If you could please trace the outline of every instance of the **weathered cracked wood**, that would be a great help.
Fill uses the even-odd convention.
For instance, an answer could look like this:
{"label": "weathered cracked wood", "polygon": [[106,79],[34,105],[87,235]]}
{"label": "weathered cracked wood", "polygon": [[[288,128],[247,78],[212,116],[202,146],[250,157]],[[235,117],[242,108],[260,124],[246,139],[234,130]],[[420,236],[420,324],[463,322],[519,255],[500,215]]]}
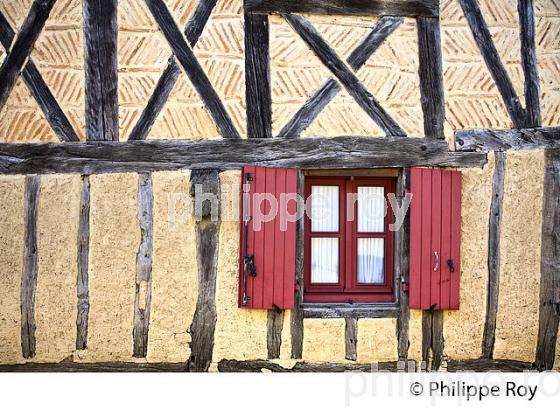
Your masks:
{"label": "weathered cracked wood", "polygon": [[37,226],[37,219],[40,189],[40,177],[35,175],[30,175],[25,178],[25,183],[24,224],[25,228],[24,239],[23,268],[21,286],[21,344],[23,357],[27,359],[35,357],[36,347],[36,343],[35,332],[36,328],[35,315],[35,300],[37,283],[38,267],[38,249]]}
{"label": "weathered cracked wood", "polygon": [[[396,288],[398,293],[399,305],[399,309],[397,319],[397,334],[398,352],[399,360],[405,360],[408,358],[409,342],[409,324],[410,318],[409,297],[409,293],[404,291],[403,285],[409,283],[409,263],[410,231],[410,213],[407,212],[401,229],[395,233],[395,242],[396,246],[395,255],[395,271],[397,279]],[[407,167],[402,172],[397,181],[397,195],[399,198],[399,206],[402,206],[405,193],[410,189],[410,171]]]}
{"label": "weathered cracked wood", "polygon": [[288,13],[308,13],[312,14],[381,16],[386,15],[410,17],[417,16],[439,16],[439,0],[371,0],[367,1],[359,0],[245,0],[245,10],[249,12],[260,13],[269,13],[273,12]]}
{"label": "weathered cracked wood", "polygon": [[92,373],[102,372],[106,373],[153,372],[187,372],[185,363],[146,363],[124,362],[109,362],[87,363],[75,362],[66,360],[58,363],[35,363],[31,362],[23,364],[7,365],[0,365],[0,373],[7,372],[27,372],[40,373],[44,372],[75,373],[87,372]]}
{"label": "weathered cracked wood", "polygon": [[370,364],[338,363],[318,363],[298,362],[291,368],[284,367],[279,364],[263,360],[244,361],[232,360],[221,360],[218,364],[218,372],[263,372],[263,370],[274,372],[288,372],[305,373],[310,372],[331,373],[354,372],[398,371],[398,362],[386,362]]}
{"label": "weathered cracked wood", "polygon": [[357,77],[340,58],[308,20],[301,16],[288,14],[283,15],[294,30],[304,41],[331,72],[340,82],[357,103],[388,136],[406,136],[405,132],[385,110],[381,106],[375,98],[365,87]]}
{"label": "weathered cracked wood", "polygon": [[358,319],[354,318],[345,318],[345,360],[357,361],[357,352],[358,330]]}
{"label": "weathered cracked wood", "polygon": [[471,360],[460,361],[452,360],[447,361],[447,372],[488,372],[492,371],[507,372],[521,372],[534,370],[534,369],[531,363],[511,360],[501,360],[479,359],[475,359]]}
{"label": "weathered cracked wood", "polygon": [[518,11],[520,27],[520,33],[521,57],[525,80],[524,85],[526,120],[526,126],[535,127],[541,126],[540,92],[540,88],[538,72],[537,56],[535,42],[536,29],[535,25],[534,4],[534,0],[518,0]]}
{"label": "weathered cracked wood", "polygon": [[347,303],[328,303],[324,304],[318,303],[303,303],[303,318],[320,318],[324,319],[335,318],[397,318],[399,308],[397,303],[392,304],[382,303],[355,304]]}
{"label": "weathered cracked wood", "polygon": [[421,101],[424,123],[424,130],[426,137],[444,139],[445,108],[442,63],[440,22],[438,17],[418,17],[416,21],[417,27],[418,46],[419,54],[419,69]]}
{"label": "weathered cracked wood", "polygon": [[151,174],[147,173],[145,174],[140,174],[138,180],[138,206],[137,211],[139,224],[141,232],[139,248],[137,253],[136,262],[136,284],[134,308],[133,341],[133,357],[146,357],[147,354],[152,292],[152,268],[153,246],[153,187]]}
{"label": "weathered cracked wood", "polygon": [[117,0],[83,0],[84,36],[85,100],[86,137],[87,141],[119,141],[118,68],[117,39],[118,32],[117,21]]}
{"label": "weathered cracked wood", "polygon": [[439,370],[443,360],[444,341],[443,336],[443,311],[430,311],[424,310],[422,313],[422,360],[426,370],[430,369],[434,371]]}
{"label": "weathered cracked wood", "polygon": [[276,359],[280,357],[280,352],[282,341],[282,332],[284,321],[284,310],[271,310],[273,309],[267,311],[267,355],[268,359]]}
{"label": "weathered cracked wood", "polygon": [[521,150],[555,148],[560,148],[560,127],[550,127],[546,128],[508,129],[479,129],[458,131],[455,133],[456,147],[456,151],[480,151],[487,152],[492,151]]}
{"label": "weathered cracked wood", "polygon": [[506,154],[502,152],[495,152],[495,166],[492,187],[492,197],[489,215],[488,242],[488,282],[487,293],[486,316],[483,335],[482,346],[482,358],[488,359],[492,359],[495,345],[495,339],[500,277],[500,233],[503,205],[506,164]]}
{"label": "weathered cracked wood", "polygon": [[[140,117],[136,123],[129,136],[128,140],[145,140],[168,98],[181,73],[181,69],[172,55],[168,60],[168,64],[160,77],[152,94],[149,99],[147,104]],[[216,4],[217,0],[199,0],[196,8],[186,25],[184,33],[188,43],[193,48],[197,43]]]}
{"label": "weathered cracked wood", "polygon": [[208,110],[221,134],[225,138],[241,138],[222,102],[192,50],[186,42],[184,37],[177,26],[169,10],[163,0],[146,0],[146,3],[151,13],[171,48],[178,62],[180,63],[192,84]]}
{"label": "weathered cracked wood", "polygon": [[313,169],[338,168],[373,168],[422,166],[481,167],[487,162],[487,154],[475,152],[448,152],[446,142],[434,139],[414,138],[335,137],[331,138],[305,138],[292,140],[277,138],[269,139],[217,140],[135,141],[119,143],[109,142],[67,143],[38,143],[12,144],[0,143],[0,174],[61,173],[87,174],[125,172],[147,172],[165,170],[214,168],[219,169],[237,169],[248,164],[281,167],[297,167]]}
{"label": "weathered cracked wood", "polygon": [[89,176],[82,176],[82,185],[78,232],[77,279],[77,312],[76,327],[77,331],[76,342],[76,350],[82,350],[87,348],[88,327],[90,303],[89,302],[89,266],[90,214],[90,183]]}
{"label": "weathered cracked wood", "polygon": [[[191,187],[190,191],[195,200],[196,240],[198,275],[198,295],[196,308],[192,323],[189,329],[192,340],[190,344],[191,354],[187,364],[189,371],[194,372],[207,372],[212,362],[215,330],[217,317],[216,302],[216,285],[218,261],[220,222],[219,215],[213,214],[219,212],[219,201],[220,189],[219,174],[217,170],[193,170],[191,174]],[[202,202],[203,194],[212,194],[216,199],[217,209],[213,210],[209,201]]]}
{"label": "weathered cracked wood", "polygon": [[[23,80],[54,132],[61,141],[79,141],[78,137],[66,116],[39,72],[33,60],[30,57],[23,70],[22,75]],[[15,33],[2,13],[0,11],[0,42],[6,51],[9,51],[12,43],[15,37]]]}
{"label": "weathered cracked wood", "polygon": [[[57,0],[35,0],[32,4],[30,10],[22,24],[19,32],[9,52],[0,67],[0,111],[3,108],[27,60],[28,59],[56,1]],[[5,32],[2,37],[5,37]]]}
{"label": "weathered cracked wood", "polygon": [[536,368],[540,370],[549,370],[553,368],[555,359],[555,352],[560,320],[560,149],[545,151],[545,169],[542,229],[540,298],[539,311],[539,328],[535,361]]}
{"label": "weathered cracked wood", "polygon": [[247,134],[248,138],[272,138],[272,108],[270,63],[269,48],[269,23],[267,15],[261,15],[245,13],[244,17],[245,31],[245,69],[247,120]]}
{"label": "weathered cracked wood", "polygon": [[[301,134],[318,116],[323,110],[338,94],[343,89],[335,78],[328,78],[322,85],[302,106],[282,129],[277,136],[283,138],[298,138]],[[369,59],[390,34],[394,32],[398,26],[402,23],[403,18],[389,16],[385,16],[380,19],[372,30],[347,58],[347,63],[354,71],[358,71]]]}
{"label": "weathered cracked wood", "polygon": [[479,49],[502,97],[503,101],[515,128],[523,128],[525,125],[525,111],[522,107],[518,96],[514,88],[507,72],[500,58],[479,6],[477,0],[459,0],[464,13]]}
{"label": "weathered cracked wood", "polygon": [[[304,316],[303,304],[304,274],[304,218],[299,218],[296,222],[296,259],[295,276],[296,288],[294,296],[295,300],[294,308],[291,312],[291,321],[290,325],[291,339],[291,359],[301,359],[303,354],[303,346],[304,328],[303,324]],[[299,196],[304,197],[304,177],[303,172],[298,171],[298,180],[297,191]],[[302,205],[298,202],[298,207]]]}

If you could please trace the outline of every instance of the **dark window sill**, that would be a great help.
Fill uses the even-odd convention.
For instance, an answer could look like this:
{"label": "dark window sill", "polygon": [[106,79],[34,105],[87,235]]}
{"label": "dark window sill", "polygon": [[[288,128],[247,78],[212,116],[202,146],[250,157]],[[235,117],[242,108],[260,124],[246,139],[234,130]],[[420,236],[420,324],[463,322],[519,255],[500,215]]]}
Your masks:
{"label": "dark window sill", "polygon": [[400,310],[399,303],[311,303],[303,303],[303,312],[304,318],[396,318]]}

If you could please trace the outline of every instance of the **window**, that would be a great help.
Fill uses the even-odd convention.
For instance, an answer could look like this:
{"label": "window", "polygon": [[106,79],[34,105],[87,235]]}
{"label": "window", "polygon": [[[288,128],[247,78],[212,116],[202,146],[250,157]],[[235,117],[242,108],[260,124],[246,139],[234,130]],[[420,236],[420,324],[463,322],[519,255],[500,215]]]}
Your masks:
{"label": "window", "polygon": [[395,180],[390,178],[362,177],[309,177],[305,183],[306,210],[305,225],[305,249],[304,302],[394,302],[393,287],[393,250],[394,234],[388,229],[391,222],[387,196],[395,191]]}

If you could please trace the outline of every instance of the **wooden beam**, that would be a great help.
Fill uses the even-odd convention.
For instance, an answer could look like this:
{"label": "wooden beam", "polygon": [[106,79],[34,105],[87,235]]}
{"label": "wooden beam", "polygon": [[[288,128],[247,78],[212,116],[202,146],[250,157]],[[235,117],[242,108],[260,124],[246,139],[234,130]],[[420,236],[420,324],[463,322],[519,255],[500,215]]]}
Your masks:
{"label": "wooden beam", "polygon": [[89,301],[89,251],[90,229],[89,218],[90,220],[90,183],[89,176],[82,176],[82,187],[80,205],[80,210],[78,232],[77,283],[77,315],[76,324],[77,328],[76,347],[77,350],[83,350],[87,348],[88,329],[90,304]]}
{"label": "wooden beam", "polygon": [[[291,312],[291,321],[290,325],[291,339],[291,359],[301,359],[303,354],[304,320],[303,298],[304,280],[304,218],[299,218],[296,222],[296,250],[295,283],[295,290],[294,295],[295,303],[294,308]],[[299,171],[298,175],[297,194],[304,198],[304,177],[303,172]],[[298,213],[301,214],[302,210],[298,208]],[[298,202],[298,207],[302,205]]]}
{"label": "wooden beam", "polygon": [[399,371],[398,362],[387,362],[367,364],[345,363],[319,363],[297,362],[293,367],[289,368],[273,362],[262,360],[243,361],[233,360],[221,360],[218,364],[218,372],[261,372],[266,371],[287,373],[288,372],[305,373],[310,372],[331,373],[354,372]]}
{"label": "wooden beam", "polygon": [[304,17],[295,15],[285,14],[284,17],[293,29],[306,43],[323,63],[340,82],[358,104],[388,136],[406,136],[405,132],[390,116],[381,106],[377,100],[373,97],[356,76],[325,41],[317,30]]}
{"label": "wooden beam", "polygon": [[86,139],[90,141],[119,141],[118,72],[117,37],[118,33],[117,20],[117,0],[83,0],[84,31],[85,97]]}
{"label": "wooden beam", "polygon": [[[318,116],[323,110],[336,96],[343,89],[335,78],[328,78],[322,85],[304,104],[281,130],[277,137],[286,138],[298,138],[301,134]],[[370,33],[364,39],[352,52],[347,59],[347,63],[354,71],[358,71],[369,59],[390,34],[394,32],[402,22],[404,18],[388,16],[383,16],[376,24]]]}
{"label": "wooden beam", "polygon": [[[188,369],[192,372],[207,372],[212,362],[215,329],[217,320],[216,299],[216,286],[218,262],[220,223],[219,215],[212,215],[212,205],[207,201],[202,202],[200,195],[211,194],[218,198],[220,197],[220,190],[219,171],[209,169],[207,170],[193,170],[191,174],[191,186],[190,193],[194,198],[196,226],[196,240],[198,275],[198,295],[196,308],[193,321],[190,327],[190,332],[192,340],[190,344],[191,354],[188,360]],[[220,204],[218,203],[218,213]]]}
{"label": "wooden beam", "polygon": [[34,358],[36,351],[36,343],[35,332],[36,328],[35,315],[35,299],[37,283],[38,267],[38,242],[37,233],[38,209],[40,190],[40,177],[35,175],[30,175],[25,178],[24,226],[25,226],[23,267],[21,287],[21,338],[22,354],[25,359]]}
{"label": "wooden beam", "polygon": [[357,353],[358,331],[358,318],[345,318],[345,360],[357,361]]}
{"label": "wooden beam", "polygon": [[493,358],[495,343],[496,322],[497,318],[500,275],[500,238],[505,179],[506,163],[506,154],[503,152],[495,152],[495,167],[493,176],[492,191],[492,199],[489,213],[488,252],[488,278],[487,293],[486,316],[482,344],[482,358],[489,359]]}
{"label": "wooden beam", "polygon": [[139,248],[137,253],[136,262],[136,281],[134,311],[133,336],[133,357],[142,358],[147,356],[152,290],[152,268],[153,246],[153,187],[151,174],[147,173],[139,174],[138,183],[138,204],[137,209],[139,226],[141,231]]}
{"label": "wooden beam", "polygon": [[118,143],[108,142],[74,143],[34,143],[16,144],[0,143],[0,174],[18,174],[77,173],[82,174],[132,172],[144,172],[198,168],[237,169],[247,164],[281,167],[295,167],[317,169],[342,168],[374,168],[426,166],[465,167],[483,167],[487,160],[486,154],[475,152],[448,152],[445,141],[421,138],[334,137],[330,138],[307,138],[294,140],[282,139],[205,140],[201,141],[190,140],[140,141]]}
{"label": "wooden beam", "polygon": [[[395,233],[395,245],[396,243],[395,258],[396,274],[398,282],[396,284],[399,303],[397,321],[397,329],[398,351],[399,360],[407,361],[409,346],[409,323],[410,319],[409,296],[409,292],[404,290],[404,286],[409,283],[410,226],[410,213],[407,212],[401,229]],[[397,181],[397,193],[399,204],[402,207],[405,194],[410,190],[410,169],[404,168]]]}
{"label": "wooden beam", "polygon": [[501,360],[479,359],[474,359],[472,360],[466,360],[462,361],[450,360],[447,363],[447,372],[489,372],[493,371],[506,372],[521,372],[535,370],[531,363],[511,360]]}
{"label": "wooden beam", "polygon": [[245,0],[245,10],[249,12],[258,13],[303,13],[336,15],[379,16],[389,15],[394,16],[412,17],[417,16],[439,16],[439,0],[372,0],[368,1],[358,0]]}
{"label": "wooden beam", "polygon": [[398,304],[383,304],[375,303],[358,305],[347,303],[330,303],[326,304],[314,303],[303,303],[303,314],[304,318],[323,318],[321,319],[334,318],[356,319],[365,318],[396,318],[398,315]]}
{"label": "wooden beam", "polygon": [[247,134],[248,138],[272,138],[272,107],[269,48],[269,23],[267,15],[261,15],[245,13],[244,17],[245,29],[245,68],[246,90],[247,125]]}
{"label": "wooden beam", "polygon": [[540,370],[551,370],[554,365],[560,318],[560,149],[545,150],[545,169],[541,251],[541,270],[539,316],[539,328],[535,361],[536,368]]}
{"label": "wooden beam", "polygon": [[536,31],[534,9],[534,0],[518,0],[518,9],[520,28],[521,57],[525,80],[524,84],[526,112],[526,127],[541,127],[540,89],[535,41]]}
{"label": "wooden beam", "polygon": [[417,24],[418,45],[419,53],[419,69],[421,102],[423,113],[425,135],[429,138],[434,138],[445,139],[444,131],[445,111],[444,89],[443,82],[440,26],[439,17],[417,17]]}
{"label": "wooden beam", "polygon": [[[60,107],[31,58],[29,58],[23,70],[22,75],[23,80],[54,132],[61,141],[80,141],[68,119]],[[15,37],[15,33],[2,13],[0,11],[0,42],[6,51],[9,52],[12,43]]]}
{"label": "wooden beam", "polygon": [[424,310],[422,313],[422,360],[426,370],[438,371],[443,361],[444,340],[443,337],[443,310],[433,311]]}
{"label": "wooden beam", "polygon": [[0,373],[9,372],[27,372],[40,373],[44,372],[73,373],[83,373],[81,372],[94,373],[100,372],[107,373],[114,373],[145,372],[149,373],[160,372],[187,372],[185,363],[165,363],[119,362],[108,362],[88,363],[67,361],[63,361],[58,363],[41,363],[29,362],[24,364],[4,365],[0,365]]}
{"label": "wooden beam", "polygon": [[[128,140],[142,140],[146,139],[153,125],[158,117],[181,73],[181,70],[174,57],[175,56],[171,56],[163,73],[160,77],[152,94],[149,99],[147,104],[141,115],[130,134]],[[191,48],[194,48],[199,39],[216,4],[217,0],[199,0],[196,8],[185,27],[184,34]]]}
{"label": "wooden beam", "polygon": [[488,152],[492,151],[521,150],[543,149],[550,148],[560,148],[560,127],[551,127],[549,128],[507,129],[479,129],[458,131],[455,133],[456,147],[456,151],[479,151]]}
{"label": "wooden beam", "polygon": [[284,311],[279,309],[278,310],[270,309],[267,313],[267,355],[268,359],[278,359],[280,356],[280,352],[282,341],[282,332],[284,320]]}
{"label": "wooden beam", "polygon": [[169,10],[163,0],[146,0],[146,3],[151,13],[170,46],[176,58],[184,69],[192,84],[201,98],[213,119],[219,131],[224,138],[241,138],[222,102],[192,50],[186,42],[184,37],[177,26]]}
{"label": "wooden beam", "polygon": [[56,1],[57,0],[34,0],[29,12],[22,25],[16,39],[0,67],[0,111],[3,108],[27,60],[28,59]]}
{"label": "wooden beam", "polygon": [[522,128],[526,126],[525,113],[507,72],[500,58],[493,41],[492,36],[487,26],[479,6],[477,0],[459,0],[465,16],[469,24],[475,40],[482,55],[500,93],[507,110],[513,123],[514,128]]}

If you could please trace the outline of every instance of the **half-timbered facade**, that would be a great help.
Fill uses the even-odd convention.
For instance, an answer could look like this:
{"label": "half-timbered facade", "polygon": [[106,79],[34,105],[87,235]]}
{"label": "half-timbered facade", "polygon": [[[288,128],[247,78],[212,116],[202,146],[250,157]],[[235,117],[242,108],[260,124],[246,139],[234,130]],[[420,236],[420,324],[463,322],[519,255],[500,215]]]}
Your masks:
{"label": "half-timbered facade", "polygon": [[[4,0],[0,7],[0,370],[332,371],[381,369],[402,370],[546,370],[560,367],[560,210],[560,3],[556,0],[333,0]],[[363,219],[369,211],[407,209],[401,218],[388,211],[376,220]],[[286,209],[284,217],[272,215],[273,202]],[[320,222],[312,216],[320,210],[327,217]],[[267,214],[260,221],[255,210]]]}

